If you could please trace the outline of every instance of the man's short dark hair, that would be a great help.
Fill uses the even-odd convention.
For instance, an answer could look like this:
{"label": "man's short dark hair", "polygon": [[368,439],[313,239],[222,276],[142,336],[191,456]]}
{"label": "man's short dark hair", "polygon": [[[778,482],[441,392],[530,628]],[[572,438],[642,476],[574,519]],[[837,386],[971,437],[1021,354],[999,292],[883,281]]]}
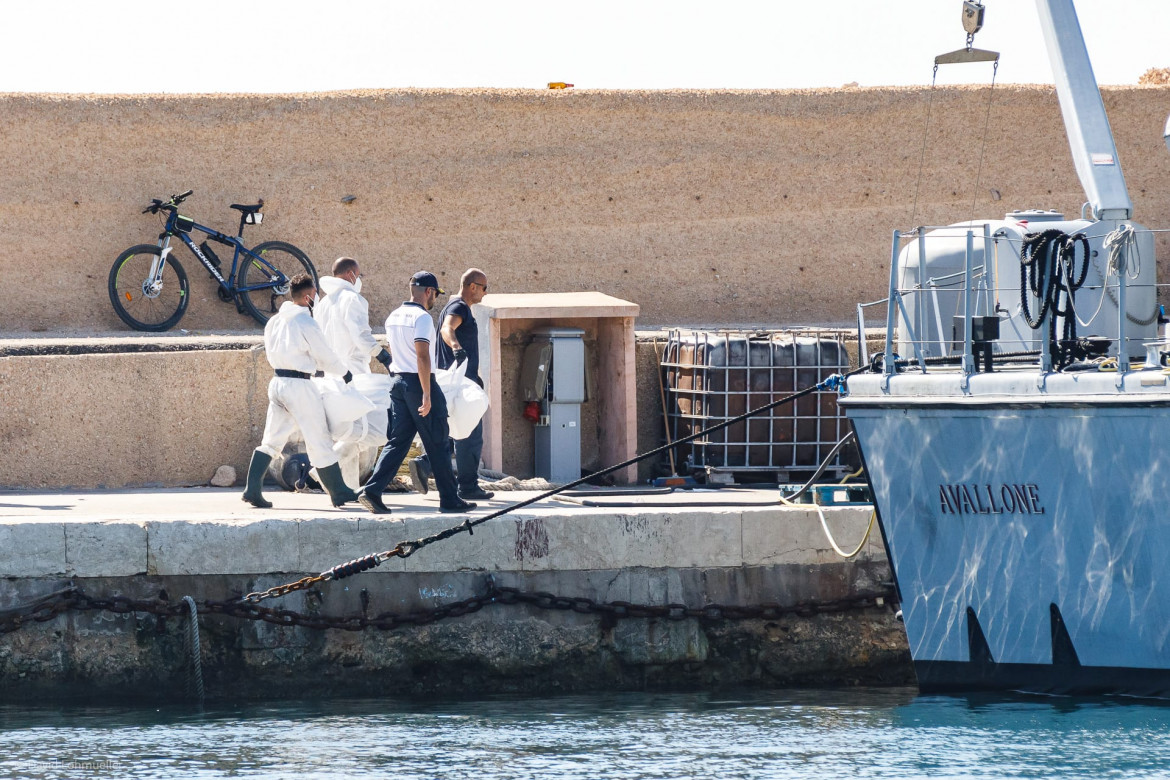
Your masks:
{"label": "man's short dark hair", "polygon": [[348,257],[340,257],[332,264],[332,276],[340,276],[358,268],[358,263],[355,259]]}
{"label": "man's short dark hair", "polygon": [[301,293],[308,289],[317,287],[313,278],[308,272],[301,272],[293,276],[290,282],[290,297],[295,298],[299,297]]}

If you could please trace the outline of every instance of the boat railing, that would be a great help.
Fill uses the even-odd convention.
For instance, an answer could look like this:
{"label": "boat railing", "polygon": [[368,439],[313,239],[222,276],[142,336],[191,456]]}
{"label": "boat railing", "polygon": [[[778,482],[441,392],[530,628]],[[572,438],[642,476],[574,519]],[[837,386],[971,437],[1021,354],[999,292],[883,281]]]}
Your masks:
{"label": "boat railing", "polygon": [[[979,371],[975,353],[974,318],[981,315],[998,317],[1008,312],[999,306],[1000,292],[1010,289],[999,285],[994,277],[996,263],[987,263],[985,259],[993,257],[992,244],[1002,240],[1018,246],[1022,241],[1002,234],[992,235],[989,223],[969,225],[921,226],[907,231],[893,230],[888,293],[885,298],[856,304],[860,364],[870,363],[872,358],[866,336],[866,310],[885,305],[885,341],[880,369],[888,377],[907,365],[910,355],[897,355],[896,344],[901,343],[912,348],[914,368],[925,373],[931,364],[946,365],[953,371],[957,362],[965,387],[969,377]],[[1132,288],[1145,289],[1170,286],[1161,284],[1138,284],[1129,272],[1127,256],[1122,258],[1120,267],[1101,272],[1101,281],[1081,285],[1084,290],[1100,290],[1102,301],[1107,293],[1117,305],[1117,337],[1108,339],[1116,345],[1116,369],[1120,376],[1131,369],[1129,349],[1132,340],[1127,327],[1128,298]],[[927,276],[925,237],[935,230],[945,230],[948,239],[965,238],[962,270],[944,275]],[[956,314],[962,314],[962,352],[957,356],[946,338],[939,290],[960,293]],[[898,284],[905,270],[899,266],[905,241],[919,239],[919,260],[915,285]],[[1040,350],[1020,350],[1037,358],[1042,373],[1054,371],[1054,355],[1047,335],[1038,338]],[[1049,311],[1040,325],[1041,332],[1045,332],[1055,312]],[[925,353],[937,346],[941,358],[933,360]],[[1170,342],[1142,340],[1144,345],[1160,344],[1170,349]],[[982,259],[977,256],[976,248],[979,239],[984,242]],[[1164,233],[1170,229],[1143,229],[1137,232]],[[1084,324],[1094,318],[1083,320],[1073,305],[1073,315]],[[932,324],[936,332],[936,339],[926,338]],[[914,302],[913,317],[907,306],[907,298]]]}

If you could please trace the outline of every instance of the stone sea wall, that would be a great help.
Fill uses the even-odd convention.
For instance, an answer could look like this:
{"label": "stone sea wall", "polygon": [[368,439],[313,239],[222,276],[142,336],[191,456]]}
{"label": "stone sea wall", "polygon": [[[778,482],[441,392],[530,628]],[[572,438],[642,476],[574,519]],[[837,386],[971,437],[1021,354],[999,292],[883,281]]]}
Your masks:
{"label": "stone sea wall", "polygon": [[[544,609],[528,604],[487,604],[472,614],[412,622],[390,630],[323,630],[292,618],[286,624],[240,619],[203,611],[199,619],[202,674],[208,698],[228,700],[350,695],[476,695],[489,693],[759,687],[807,684],[907,683],[913,680],[904,633],[889,601],[825,614],[807,608],[753,619],[624,617],[581,609]],[[487,593],[491,585],[608,603],[794,607],[890,592],[890,576],[879,534],[874,531],[858,558],[845,562],[830,552],[815,512],[797,507],[675,507],[667,510],[534,507],[495,520],[364,574],[312,587],[262,604],[313,618],[417,614]],[[157,516],[104,520],[94,517],[0,520],[0,569],[8,576],[0,593],[0,627],[11,628],[8,610],[70,587],[90,596],[179,603],[187,595],[199,602],[231,600],[448,527],[453,519],[428,513],[382,517],[321,511],[319,502],[279,519],[246,520],[207,512],[175,518],[161,507]],[[6,632],[0,646],[0,702],[54,699],[190,701],[189,616],[93,610],[71,611]],[[843,544],[860,539],[869,521],[869,507],[826,509],[826,520]],[[195,493],[189,502],[203,506],[207,497]]]}

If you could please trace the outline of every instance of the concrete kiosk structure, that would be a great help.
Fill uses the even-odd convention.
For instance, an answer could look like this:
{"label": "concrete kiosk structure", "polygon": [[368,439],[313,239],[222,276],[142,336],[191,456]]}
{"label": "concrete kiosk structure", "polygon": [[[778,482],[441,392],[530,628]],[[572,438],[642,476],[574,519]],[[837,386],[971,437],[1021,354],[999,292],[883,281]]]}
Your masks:
{"label": "concrete kiosk structure", "polygon": [[[491,404],[485,417],[483,460],[489,469],[511,472],[516,471],[515,464],[505,464],[504,441],[523,435],[510,425],[506,414],[518,420],[521,409],[504,405],[511,394],[506,389],[516,384],[519,361],[508,359],[506,372],[503,356],[506,347],[523,344],[534,329],[549,326],[582,328],[585,332],[585,341],[594,343],[596,355],[588,360],[596,366],[594,386],[589,392],[596,394],[597,454],[602,467],[633,458],[637,449],[637,422],[634,320],[640,312],[639,305],[597,292],[535,294],[490,294],[474,307],[473,313],[481,329],[480,350],[481,373]],[[637,480],[636,464],[614,474],[617,481],[631,483]]]}

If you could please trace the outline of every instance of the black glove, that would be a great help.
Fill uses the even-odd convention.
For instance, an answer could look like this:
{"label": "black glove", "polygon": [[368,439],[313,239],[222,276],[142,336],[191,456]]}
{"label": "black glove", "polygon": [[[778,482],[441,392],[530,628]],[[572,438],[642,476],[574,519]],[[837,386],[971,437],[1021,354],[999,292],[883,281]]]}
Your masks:
{"label": "black glove", "polygon": [[467,355],[466,350],[461,347],[453,350],[453,355],[456,366],[467,360]]}
{"label": "black glove", "polygon": [[382,349],[374,358],[389,370],[392,360],[390,353],[386,349]]}
{"label": "black glove", "polygon": [[347,371],[343,378],[344,382],[348,384],[352,381],[353,375],[351,371]]}

